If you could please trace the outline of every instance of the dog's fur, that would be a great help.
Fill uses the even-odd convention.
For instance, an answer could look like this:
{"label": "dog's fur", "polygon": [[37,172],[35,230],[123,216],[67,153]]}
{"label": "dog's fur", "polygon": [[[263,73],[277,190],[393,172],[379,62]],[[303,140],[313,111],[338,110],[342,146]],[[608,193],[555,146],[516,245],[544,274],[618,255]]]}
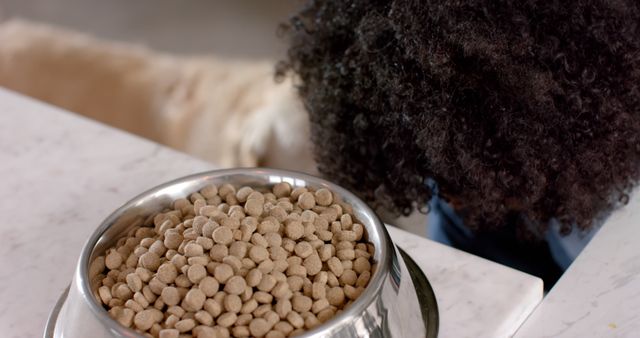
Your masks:
{"label": "dog's fur", "polygon": [[274,81],[274,62],[238,61],[218,59],[214,57],[200,58],[177,57],[154,52],[139,46],[102,41],[86,35],[48,26],[17,20],[11,20],[0,24],[0,85],[153,140],[210,161],[221,167],[265,165],[311,172],[315,171],[310,149],[307,117],[288,78],[279,84]]}

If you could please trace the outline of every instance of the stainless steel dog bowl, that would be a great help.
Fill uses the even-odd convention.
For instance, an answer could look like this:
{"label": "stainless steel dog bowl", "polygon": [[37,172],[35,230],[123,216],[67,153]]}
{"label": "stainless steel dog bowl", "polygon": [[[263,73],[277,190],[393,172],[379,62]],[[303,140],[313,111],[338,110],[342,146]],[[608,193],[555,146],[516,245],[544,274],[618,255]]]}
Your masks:
{"label": "stainless steel dog bowl", "polygon": [[379,264],[367,288],[355,302],[340,314],[298,337],[436,337],[438,327],[437,307],[433,293],[427,279],[411,258],[394,246],[382,222],[366,204],[348,191],[325,180],[299,173],[270,169],[253,168],[210,171],[178,179],[156,187],[134,198],[105,219],[84,245],[70,288],[63,295],[51,315],[45,331],[45,337],[90,337],[94,338],[111,337],[143,337],[135,331],[122,326],[109,317],[108,313],[93,296],[88,273],[90,262],[113,244],[140,220],[169,206],[173,200],[185,197],[209,184],[230,183],[237,186],[265,187],[280,182],[287,182],[296,187],[304,186],[316,188],[325,187],[339,194],[345,202],[351,204],[355,215],[365,227],[369,241],[375,245],[374,259]]}

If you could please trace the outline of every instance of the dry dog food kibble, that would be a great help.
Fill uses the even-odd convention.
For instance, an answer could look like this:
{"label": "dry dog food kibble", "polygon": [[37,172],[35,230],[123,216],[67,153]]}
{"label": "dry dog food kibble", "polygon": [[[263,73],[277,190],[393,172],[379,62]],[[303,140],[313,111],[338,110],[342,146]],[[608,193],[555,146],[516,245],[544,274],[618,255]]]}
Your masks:
{"label": "dry dog food kibble", "polygon": [[91,264],[90,271],[95,297],[120,324],[137,330],[150,337],[170,338],[189,337],[289,337],[321,325],[356,300],[367,286],[375,267],[372,244],[366,242],[364,226],[350,213],[351,207],[341,202],[340,198],[325,188],[315,190],[303,187],[293,188],[287,183],[278,183],[269,191],[262,192],[253,187],[208,186],[184,199],[174,200],[173,207],[148,218],[130,231],[102,256],[97,257]]}

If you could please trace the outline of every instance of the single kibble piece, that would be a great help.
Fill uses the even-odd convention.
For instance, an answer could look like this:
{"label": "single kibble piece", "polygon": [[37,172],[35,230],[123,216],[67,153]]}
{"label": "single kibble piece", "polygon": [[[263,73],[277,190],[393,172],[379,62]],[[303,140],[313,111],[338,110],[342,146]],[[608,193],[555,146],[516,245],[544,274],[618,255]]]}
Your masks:
{"label": "single kibble piece", "polygon": [[151,328],[151,327],[156,321],[156,316],[154,312],[155,309],[148,309],[139,312],[135,315],[134,319],[134,323],[136,327],[140,330],[145,331]]}
{"label": "single kibble piece", "polygon": [[241,259],[245,257],[247,253],[248,249],[247,248],[247,243],[242,241],[236,241],[238,242],[233,242],[230,246],[228,251],[230,255],[236,256],[237,257]]}
{"label": "single kibble piece", "polygon": [[223,259],[223,263],[224,263],[232,267],[234,273],[238,273],[243,267],[243,264],[241,260],[235,256],[228,256]]}
{"label": "single kibble piece", "polygon": [[343,305],[345,298],[344,292],[342,288],[338,287],[333,287],[328,290],[326,295],[328,300],[331,305],[336,306],[338,307]]}
{"label": "single kibble piece", "polygon": [[109,287],[105,286],[101,286],[98,290],[99,296],[103,303],[108,305],[112,298],[112,295]]}
{"label": "single kibble piece", "polygon": [[327,262],[327,264],[331,272],[337,277],[339,277],[343,272],[343,267],[341,261],[336,257],[331,257]]}
{"label": "single kibble piece", "polygon": [[253,298],[259,303],[265,304],[269,303],[273,300],[273,296],[270,294],[266,292],[262,291],[258,291],[253,294]]}
{"label": "single kibble piece", "polygon": [[270,330],[271,326],[265,319],[261,318],[256,318],[251,321],[249,325],[249,329],[251,333],[254,337],[261,337],[263,336]]}
{"label": "single kibble piece", "polygon": [[310,330],[317,326],[321,324],[321,323],[314,315],[310,315],[305,318],[305,328]]}
{"label": "single kibble piece", "polygon": [[177,305],[180,301],[181,299],[179,291],[174,287],[166,287],[161,291],[161,296],[165,304],[169,306]]}
{"label": "single kibble piece", "polygon": [[324,299],[326,296],[326,289],[324,284],[318,283],[313,283],[312,286],[312,297],[315,299]]}
{"label": "single kibble piece", "polygon": [[211,297],[217,293],[219,289],[219,284],[217,280],[213,277],[209,276],[205,276],[201,281],[200,279],[199,288],[207,297]]}
{"label": "single kibble piece", "polygon": [[345,296],[349,298],[350,300],[354,300],[358,298],[364,290],[364,288],[360,287],[356,288],[350,285],[345,285],[344,290]]}
{"label": "single kibble piece", "polygon": [[248,273],[246,277],[246,282],[249,286],[253,287],[257,286],[260,282],[262,278],[262,272],[258,269],[253,269],[248,272]]}
{"label": "single kibble piece", "polygon": [[115,316],[116,320],[122,325],[126,327],[131,327],[133,324],[134,317],[136,313],[132,310],[128,308],[121,308],[121,310],[116,312],[119,312],[115,314]]}
{"label": "single kibble piece", "polygon": [[265,336],[267,338],[286,338],[285,333],[275,330],[271,330],[273,331],[269,331]]}
{"label": "single kibble piece", "polygon": [[200,190],[200,193],[204,198],[209,199],[210,199],[218,195],[218,188],[214,185],[208,185]]}
{"label": "single kibble piece", "polygon": [[244,313],[239,315],[238,316],[235,325],[239,325],[244,326],[248,325],[253,318],[253,315],[249,313]]}
{"label": "single kibble piece", "polygon": [[128,273],[126,277],[126,281],[128,286],[132,292],[138,292],[142,290],[142,285],[143,287],[142,281],[139,276],[135,273]]}
{"label": "single kibble piece", "polygon": [[192,331],[194,337],[203,338],[212,338],[223,337],[225,336],[221,333],[217,333],[222,331],[215,330],[217,329],[215,328],[222,329],[219,327],[213,327],[202,325],[198,325],[200,326],[195,327]]}
{"label": "single kibble piece", "polygon": [[289,299],[292,295],[292,291],[286,281],[281,281],[276,284],[276,285],[270,292],[275,298],[280,299]]}
{"label": "single kibble piece", "polygon": [[356,287],[365,287],[368,283],[370,279],[371,275],[372,274],[368,271],[365,271],[359,275],[357,280],[356,283]]}
{"label": "single kibble piece", "polygon": [[215,318],[216,317],[222,312],[222,305],[213,299],[209,298],[210,299],[206,299],[206,300],[203,307],[205,311],[206,311]]}
{"label": "single kibble piece", "polygon": [[341,285],[353,285],[355,284],[357,280],[357,276],[356,272],[350,269],[346,269],[348,270],[344,270],[343,274],[339,277],[339,282],[340,280]]}
{"label": "single kibble piece", "polygon": [[314,195],[316,203],[321,206],[329,206],[333,202],[333,198],[332,194],[328,189],[322,188],[317,190]]}
{"label": "single kibble piece", "polygon": [[221,315],[220,315],[216,321],[217,324],[223,327],[229,327],[235,323],[237,319],[237,315],[231,312],[227,312]]}
{"label": "single kibble piece", "polygon": [[229,265],[224,263],[217,265],[214,271],[214,276],[218,282],[223,283],[225,283],[228,279],[232,277],[234,273],[233,268]]}
{"label": "single kibble piece", "polygon": [[246,202],[249,196],[254,190],[250,187],[245,186],[238,189],[236,193],[236,197],[238,202],[242,203]]}
{"label": "single kibble piece", "polygon": [[187,271],[187,276],[190,282],[194,284],[198,283],[207,276],[207,272],[206,269],[203,265],[199,264],[195,264],[191,266],[190,266]]}
{"label": "single kibble piece", "polygon": [[211,238],[200,236],[196,238],[196,244],[197,244],[203,247],[204,250],[209,250],[213,247],[214,243],[214,242]]}
{"label": "single kibble piece", "polygon": [[235,337],[249,337],[250,335],[250,331],[248,327],[246,326],[237,326],[239,325],[236,321],[236,326],[233,327],[231,331],[232,336]]}
{"label": "single kibble piece", "polygon": [[141,265],[145,268],[151,271],[156,271],[158,268],[160,264],[160,258],[156,253],[150,252],[145,252],[139,259],[140,265]]}
{"label": "single kibble piece", "polygon": [[118,298],[124,301],[125,300],[130,299],[133,295],[132,291],[131,290],[126,284],[122,283],[119,283],[115,285],[115,289],[112,294],[117,298]]}
{"label": "single kibble piece", "polygon": [[292,311],[287,315],[286,319],[293,327],[298,328],[302,328],[304,325],[304,320],[299,313]]}
{"label": "single kibble piece", "polygon": [[176,267],[173,263],[169,262],[166,262],[161,265],[160,266],[157,271],[156,276],[161,282],[168,284],[173,283],[176,278],[178,275],[178,271]]}
{"label": "single kibble piece", "polygon": [[269,254],[268,250],[264,247],[260,246],[253,246],[249,251],[249,256],[254,262],[259,263],[269,258]]}
{"label": "single kibble piece", "polygon": [[317,319],[324,323],[325,322],[335,315],[335,310],[334,310],[330,307],[320,311],[317,315]]}
{"label": "single kibble piece", "polygon": [[312,313],[316,314],[325,309],[331,306],[327,299],[325,298],[321,298],[323,299],[319,299],[314,302],[311,309]]}
{"label": "single kibble piece", "polygon": [[215,244],[211,249],[209,253],[209,255],[214,261],[218,262],[222,262],[223,258],[227,256],[229,252],[227,246],[222,244]]}
{"label": "single kibble piece", "polygon": [[276,220],[270,219],[266,219],[257,225],[257,230],[260,234],[273,233],[277,232],[279,229],[279,225],[277,219]]}
{"label": "single kibble piece", "polygon": [[192,257],[201,256],[205,253],[203,247],[198,244],[194,243],[188,243],[184,248],[185,256],[188,257]]}
{"label": "single kibble piece", "polygon": [[213,231],[212,236],[215,243],[226,245],[230,244],[233,240],[233,234],[232,230],[228,227],[222,226],[220,226]]}
{"label": "single kibble piece", "polygon": [[226,183],[219,187],[218,191],[218,195],[223,197],[230,193],[236,194],[236,190],[234,186],[230,184]]}
{"label": "single kibble piece", "polygon": [[231,295],[239,295],[244,292],[247,285],[245,280],[243,277],[239,276],[234,276],[229,278],[226,282],[224,289],[224,291],[230,294]]}
{"label": "single kibble piece", "polygon": [[310,243],[305,241],[301,241],[303,242],[298,242],[295,246],[294,250],[297,256],[302,257],[300,258],[305,258],[312,254],[314,250]]}
{"label": "single kibble piece", "polygon": [[253,191],[247,198],[247,200],[258,200],[262,203],[264,203],[266,199],[265,195],[257,191]]}
{"label": "single kibble piece", "polygon": [[288,215],[286,209],[281,206],[276,206],[270,210],[270,215],[276,218],[277,221],[282,222],[286,219]]}
{"label": "single kibble piece", "polygon": [[288,184],[290,183],[282,182],[274,185],[272,189],[274,195],[278,198],[286,197],[290,195],[291,193],[291,186]]}
{"label": "single kibble piece", "polygon": [[193,329],[196,325],[196,323],[194,319],[183,319],[175,324],[175,327],[178,331],[182,333],[187,332]]}
{"label": "single kibble piece", "polygon": [[251,216],[257,217],[261,215],[263,211],[264,206],[264,202],[259,199],[255,198],[251,199],[248,199],[245,204],[244,209],[245,213]]}
{"label": "single kibble piece", "polygon": [[311,310],[312,304],[313,303],[312,299],[306,296],[298,295],[294,295],[291,301],[293,309],[297,312],[300,313],[306,312]]}
{"label": "single kibble piece", "polygon": [[176,329],[162,329],[159,333],[159,338],[179,338],[180,332]]}
{"label": "single kibble piece", "polygon": [[290,334],[294,329],[294,328],[284,317],[284,319],[275,324],[273,328],[278,331],[281,332],[286,335]]}
{"label": "single kibble piece", "polygon": [[273,311],[266,311],[268,312],[263,315],[262,314],[262,318],[266,319],[269,324],[269,326],[273,326],[274,325],[281,320],[279,315]]}
{"label": "single kibble piece", "polygon": [[322,262],[319,256],[315,253],[304,259],[303,265],[306,269],[306,273],[310,276],[314,276],[321,271],[322,267]]}
{"label": "single kibble piece", "polygon": [[313,194],[310,192],[305,192],[298,197],[298,205],[301,209],[306,210],[312,209],[316,204],[316,201]]}
{"label": "single kibble piece", "polygon": [[285,318],[288,313],[292,310],[292,305],[290,300],[286,299],[280,299],[276,304],[274,309],[280,318]]}
{"label": "single kibble piece", "polygon": [[185,310],[193,312],[200,310],[203,306],[206,299],[205,294],[199,289],[196,288],[189,290],[186,294],[182,303],[182,306]]}
{"label": "single kibble piece", "polygon": [[105,263],[106,267],[112,270],[117,269],[121,266],[123,262],[123,258],[122,255],[115,250],[112,251],[107,255],[105,259]]}
{"label": "single kibble piece", "polygon": [[356,272],[360,274],[366,271],[370,271],[371,269],[371,265],[369,261],[369,259],[362,257],[357,257],[353,263],[353,267]]}
{"label": "single kibble piece", "polygon": [[256,246],[264,247],[264,248],[268,247],[269,243],[266,240],[262,235],[258,233],[254,233],[251,237],[251,243]]}
{"label": "single kibble piece", "polygon": [[297,187],[291,191],[290,197],[292,200],[296,200],[300,197],[299,196],[306,192],[308,192],[308,189],[304,187]]}
{"label": "single kibble piece", "polygon": [[285,233],[287,237],[293,240],[296,240],[300,238],[304,235],[304,227],[301,222],[297,221],[290,221],[285,227]]}
{"label": "single kibble piece", "polygon": [[276,284],[277,282],[275,278],[270,274],[266,274],[268,275],[264,275],[257,287],[258,290],[267,292],[271,291]]}
{"label": "single kibble piece", "polygon": [[240,312],[242,307],[242,302],[241,298],[237,295],[233,294],[230,294],[225,296],[223,303],[224,303],[224,307],[227,312],[236,313]]}

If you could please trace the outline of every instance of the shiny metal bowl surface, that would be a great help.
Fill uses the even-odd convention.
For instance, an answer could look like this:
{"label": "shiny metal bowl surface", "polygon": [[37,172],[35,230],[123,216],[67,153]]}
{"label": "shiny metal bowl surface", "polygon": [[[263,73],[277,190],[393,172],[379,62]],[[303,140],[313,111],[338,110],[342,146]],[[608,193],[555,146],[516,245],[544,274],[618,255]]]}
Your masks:
{"label": "shiny metal bowl surface", "polygon": [[340,314],[319,326],[297,337],[436,337],[438,324],[437,307],[430,285],[416,264],[405,254],[400,252],[393,244],[383,224],[372,210],[356,196],[339,186],[322,179],[304,174],[281,170],[256,168],[213,171],[192,175],[163,184],[139,195],[118,209],[104,220],[84,245],[71,285],[61,308],[56,308],[47,327],[50,336],[71,338],[76,337],[143,337],[135,331],[122,326],[112,319],[94,296],[88,272],[90,263],[145,218],[170,206],[173,200],[186,197],[207,185],[229,183],[238,186],[267,187],[280,182],[287,182],[296,187],[327,188],[341,196],[344,201],[352,206],[356,218],[365,226],[368,241],[374,244],[375,250],[373,257],[377,264],[377,268],[365,290],[359,298]]}

